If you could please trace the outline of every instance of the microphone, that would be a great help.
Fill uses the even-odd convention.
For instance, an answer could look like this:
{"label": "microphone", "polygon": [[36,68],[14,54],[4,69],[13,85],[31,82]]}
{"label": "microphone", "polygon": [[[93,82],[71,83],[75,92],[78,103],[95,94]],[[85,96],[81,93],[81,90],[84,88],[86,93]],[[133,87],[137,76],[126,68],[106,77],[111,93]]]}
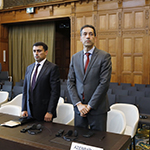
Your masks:
{"label": "microphone", "polygon": [[63,136],[71,136],[73,132],[74,131],[70,130]]}
{"label": "microphone", "polygon": [[38,130],[42,128],[42,125],[40,124],[36,125],[34,124],[30,129],[34,130]]}
{"label": "microphone", "polygon": [[59,137],[61,137],[63,135],[64,131],[63,129],[60,129],[56,135],[54,136]]}
{"label": "microphone", "polygon": [[69,130],[63,137],[63,139],[69,142],[70,141],[72,141],[72,139],[68,137],[72,135],[73,131],[71,130]]}
{"label": "microphone", "polygon": [[[32,135],[34,135],[42,132],[42,125],[41,124],[35,125],[36,124],[32,125],[32,126],[29,130],[28,128],[28,133]],[[34,132],[34,130],[35,130],[35,131]]]}
{"label": "microphone", "polygon": [[20,132],[25,133],[26,132],[34,126],[32,125],[30,126],[28,126],[20,131]]}
{"label": "microphone", "polygon": [[74,132],[74,136],[77,137],[78,135],[78,133],[76,129]]}
{"label": "microphone", "polygon": [[42,128],[41,124],[35,125],[37,124],[32,124],[34,125],[28,126],[20,131],[20,132],[24,133],[27,132],[27,131],[32,129],[33,130],[38,130]]}
{"label": "microphone", "polygon": [[36,128],[38,129],[38,130],[42,128],[42,125],[40,124],[38,124]]}

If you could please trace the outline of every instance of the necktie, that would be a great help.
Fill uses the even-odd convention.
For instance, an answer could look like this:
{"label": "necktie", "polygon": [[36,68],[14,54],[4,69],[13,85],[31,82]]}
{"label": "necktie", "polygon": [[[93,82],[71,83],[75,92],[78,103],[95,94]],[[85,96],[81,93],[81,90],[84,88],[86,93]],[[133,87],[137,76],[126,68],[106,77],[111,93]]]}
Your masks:
{"label": "necktie", "polygon": [[[89,57],[90,53],[86,53],[84,54],[88,57],[87,58],[84,69],[84,74],[86,71],[87,67],[89,63]],[[83,92],[83,96],[82,94],[83,98],[83,101],[85,99],[84,94]]]}
{"label": "necktie", "polygon": [[85,65],[84,72],[86,72],[87,67],[89,63],[89,57],[90,53],[85,53],[87,57],[87,59]]}
{"label": "necktie", "polygon": [[36,81],[36,79],[38,68],[40,65],[41,64],[37,64],[36,69],[33,76],[32,83],[32,89],[33,91]]}

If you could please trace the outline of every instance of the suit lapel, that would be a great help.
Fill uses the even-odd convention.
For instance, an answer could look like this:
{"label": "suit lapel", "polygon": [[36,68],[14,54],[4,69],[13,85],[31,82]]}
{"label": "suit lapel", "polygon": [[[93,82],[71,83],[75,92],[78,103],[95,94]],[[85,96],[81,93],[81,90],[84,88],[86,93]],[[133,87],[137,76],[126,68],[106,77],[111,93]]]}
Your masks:
{"label": "suit lapel", "polygon": [[34,62],[30,67],[29,70],[27,77],[28,82],[29,80],[28,89],[30,89],[31,77],[35,64]]}
{"label": "suit lapel", "polygon": [[42,67],[40,72],[37,78],[34,88],[35,88],[38,83],[38,82],[44,73],[47,67],[48,62],[47,59],[43,65],[43,67]]}
{"label": "suit lapel", "polygon": [[79,61],[80,60],[81,60],[80,65],[81,63],[80,67],[81,65],[81,72],[84,77],[84,53],[82,49],[81,53]]}
{"label": "suit lapel", "polygon": [[85,80],[89,72],[92,67],[94,62],[95,62],[95,60],[97,57],[97,52],[98,52],[96,48],[95,48],[92,56],[90,61],[89,62],[87,69],[84,76],[83,81]]}

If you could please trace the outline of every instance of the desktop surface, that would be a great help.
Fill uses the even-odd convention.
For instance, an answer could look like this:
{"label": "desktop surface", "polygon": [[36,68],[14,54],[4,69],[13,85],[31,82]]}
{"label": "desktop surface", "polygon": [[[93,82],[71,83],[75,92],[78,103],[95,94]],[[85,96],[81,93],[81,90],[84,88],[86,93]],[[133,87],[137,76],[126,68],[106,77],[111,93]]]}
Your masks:
{"label": "desktop surface", "polygon": [[[70,138],[74,138],[74,133],[76,130],[78,134],[77,138],[77,142],[80,143],[84,143],[87,145],[103,148],[105,150],[126,150],[126,149],[131,142],[131,138],[129,136],[111,133],[107,132],[93,131],[94,134],[89,138],[83,137],[83,135],[87,134],[88,130],[86,129],[65,125],[54,123],[32,121],[26,124],[20,126],[14,127],[13,128],[0,126],[0,147],[5,150],[11,150],[13,146],[13,149],[22,150],[50,150],[61,150],[61,149],[65,150],[69,150],[71,146],[72,141],[69,142],[64,140],[64,138],[60,137],[56,137],[56,135],[60,129],[64,130],[64,134],[71,130],[73,134]],[[27,132],[24,133],[20,132],[20,131],[28,126],[35,124],[41,124],[42,128],[42,132],[34,135],[32,135]],[[14,116],[4,114],[0,114],[0,124],[7,121],[15,119],[19,118]]]}

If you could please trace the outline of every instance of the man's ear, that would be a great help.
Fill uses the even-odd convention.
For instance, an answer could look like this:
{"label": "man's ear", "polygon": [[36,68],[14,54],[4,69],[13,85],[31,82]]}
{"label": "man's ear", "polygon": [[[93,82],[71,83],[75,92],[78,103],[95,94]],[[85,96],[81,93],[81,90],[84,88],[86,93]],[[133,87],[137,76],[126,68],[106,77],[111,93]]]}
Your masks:
{"label": "man's ear", "polygon": [[46,56],[48,54],[48,50],[46,50],[45,52]]}
{"label": "man's ear", "polygon": [[80,35],[80,40],[82,43],[82,39]]}
{"label": "man's ear", "polygon": [[97,40],[97,37],[95,37],[95,44]]}

